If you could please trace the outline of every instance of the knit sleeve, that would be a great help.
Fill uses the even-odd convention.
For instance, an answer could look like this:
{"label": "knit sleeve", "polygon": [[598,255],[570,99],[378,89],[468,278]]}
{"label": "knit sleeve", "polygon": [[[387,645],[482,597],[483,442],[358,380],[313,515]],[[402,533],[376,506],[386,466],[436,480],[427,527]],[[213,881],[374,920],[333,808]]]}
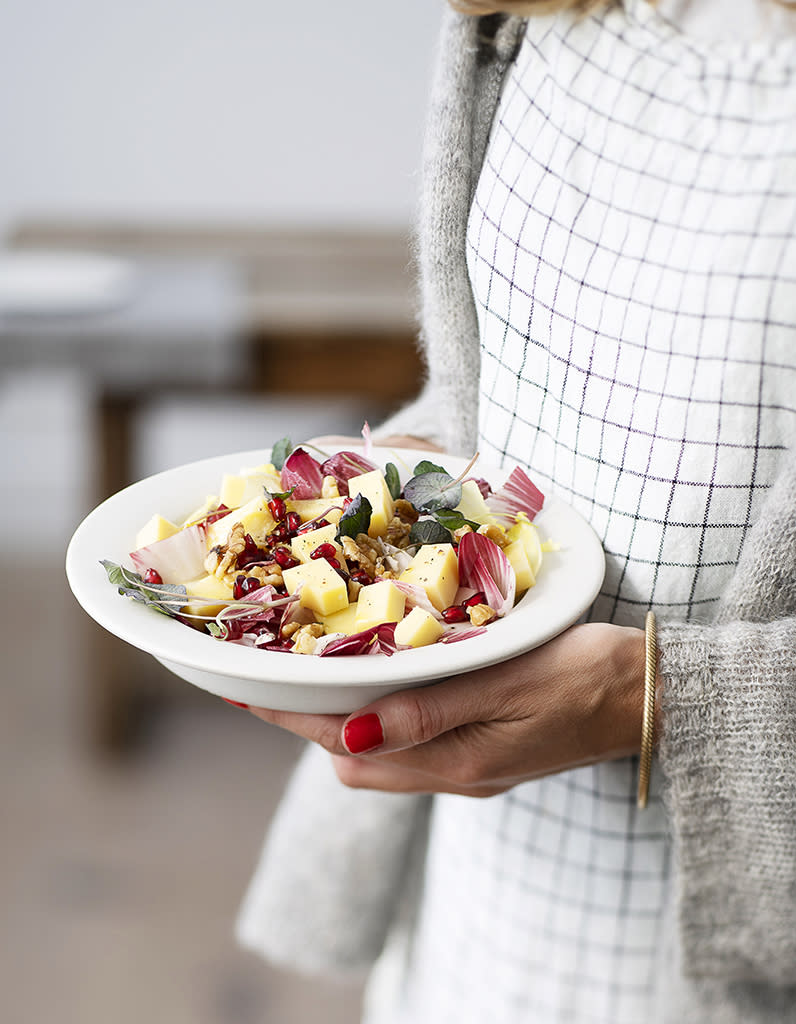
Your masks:
{"label": "knit sleeve", "polygon": [[760,521],[752,530],[714,625],[663,624],[659,629],[662,700],[664,725],[659,754],[675,848],[683,970],[689,975],[796,985],[796,469],[792,459],[770,494]]}

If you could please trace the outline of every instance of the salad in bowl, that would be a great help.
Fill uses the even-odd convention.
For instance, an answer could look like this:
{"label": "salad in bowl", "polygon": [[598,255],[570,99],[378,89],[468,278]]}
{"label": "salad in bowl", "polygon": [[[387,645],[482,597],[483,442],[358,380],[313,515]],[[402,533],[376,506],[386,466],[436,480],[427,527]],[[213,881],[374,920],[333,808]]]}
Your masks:
{"label": "salad in bowl", "polygon": [[532,521],[544,505],[544,495],[518,466],[495,491],[487,480],[473,475],[475,458],[455,477],[439,462],[424,458],[402,471],[394,461],[378,464],[367,446],[364,451],[344,450],[319,458],[285,438],[272,448],[270,461],[223,475],[217,491],[179,523],[157,512],[138,530],[128,567],[103,559],[109,580],[122,594],[224,641],[271,652],[316,656],[391,654],[436,643],[449,643],[474,637],[513,608],[517,599],[536,583],[546,545]]}
{"label": "salad in bowl", "polygon": [[66,554],[67,578],[78,601],[93,620],[118,638],[146,652],[189,683],[235,702],[293,711],[346,714],[383,695],[510,659],[547,641],[578,620],[599,591],[606,568],[601,543],[587,521],[544,482],[537,487],[523,471],[425,451],[373,446],[365,439],[344,452],[280,443],[270,448],[216,456],[175,467],[136,482],[100,503],[75,530]]}

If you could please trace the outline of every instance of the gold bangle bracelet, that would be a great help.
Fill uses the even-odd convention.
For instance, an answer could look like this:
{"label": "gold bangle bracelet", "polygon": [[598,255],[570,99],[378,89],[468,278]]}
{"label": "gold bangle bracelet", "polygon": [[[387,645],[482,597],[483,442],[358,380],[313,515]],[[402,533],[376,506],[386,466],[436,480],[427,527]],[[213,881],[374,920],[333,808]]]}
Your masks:
{"label": "gold bangle bracelet", "polygon": [[645,628],[645,658],[644,703],[642,723],[641,751],[640,756],[637,804],[639,808],[645,808],[647,804],[650,780],[654,736],[655,696],[657,669],[657,643],[655,614],[650,610],[646,615]]}

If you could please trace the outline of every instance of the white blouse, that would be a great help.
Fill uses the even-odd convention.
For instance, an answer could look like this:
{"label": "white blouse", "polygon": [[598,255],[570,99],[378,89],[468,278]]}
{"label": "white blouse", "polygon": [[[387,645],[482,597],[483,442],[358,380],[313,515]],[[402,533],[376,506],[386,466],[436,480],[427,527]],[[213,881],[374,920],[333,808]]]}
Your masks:
{"label": "white blouse", "polygon": [[[796,39],[706,42],[680,29],[642,0],[627,0],[625,8],[578,20],[566,15],[530,18],[522,48],[505,82],[469,221],[467,256],[481,333],[480,449],[485,463],[524,464],[592,522],[606,550],[607,575],[591,618],[640,625],[648,608],[673,621],[709,621],[786,447],[796,437]],[[646,811],[635,809],[636,759],[565,772],[482,801],[452,796],[434,800],[425,885],[414,941],[401,963],[388,956],[373,982],[366,1021],[448,1024],[629,1024],[666,1019],[666,993],[659,991],[662,957],[675,956],[673,922],[664,919],[672,865],[657,773]]]}

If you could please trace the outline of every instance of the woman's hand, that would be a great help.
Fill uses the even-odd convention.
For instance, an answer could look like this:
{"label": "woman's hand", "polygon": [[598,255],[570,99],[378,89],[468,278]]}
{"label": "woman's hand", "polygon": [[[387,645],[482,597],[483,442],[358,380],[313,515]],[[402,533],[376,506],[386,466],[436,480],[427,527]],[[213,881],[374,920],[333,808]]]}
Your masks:
{"label": "woman's hand", "polygon": [[251,709],[259,717],[324,746],[333,756],[338,777],[348,786],[400,792],[443,792],[489,797],[526,780],[582,765],[629,755],[639,750],[643,701],[644,633],[639,629],[594,623],[575,626],[545,645],[505,663],[385,697],[348,716],[318,715]]}

